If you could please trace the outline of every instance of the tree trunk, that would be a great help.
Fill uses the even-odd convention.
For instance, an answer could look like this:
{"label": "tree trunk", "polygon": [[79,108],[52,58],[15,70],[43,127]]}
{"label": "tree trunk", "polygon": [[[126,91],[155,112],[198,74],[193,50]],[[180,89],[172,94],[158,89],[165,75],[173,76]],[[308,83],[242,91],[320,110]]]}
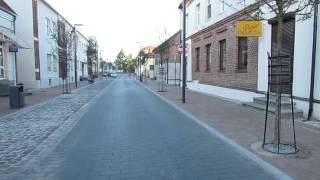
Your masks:
{"label": "tree trunk", "polygon": [[[277,72],[276,72],[278,75],[276,81],[278,85],[277,84],[276,93],[276,98],[275,117],[275,122],[274,139],[274,143],[278,144],[281,140],[281,87],[280,82],[281,84],[281,78],[279,75],[281,72],[280,68],[277,68]],[[277,29],[277,53],[278,59],[277,57],[277,62],[278,66],[281,62],[281,60],[280,56],[283,55],[282,52],[282,47],[283,41],[282,43],[283,37],[283,25],[284,21],[283,4],[282,0],[277,0],[278,11],[277,18],[277,24],[278,22]]]}

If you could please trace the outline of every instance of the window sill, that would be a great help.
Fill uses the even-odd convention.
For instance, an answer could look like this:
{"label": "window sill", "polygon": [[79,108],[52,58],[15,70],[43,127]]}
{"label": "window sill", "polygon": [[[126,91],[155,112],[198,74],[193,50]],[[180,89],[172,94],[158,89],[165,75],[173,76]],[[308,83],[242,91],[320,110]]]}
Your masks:
{"label": "window sill", "polygon": [[234,72],[238,73],[247,73],[247,69],[239,69]]}
{"label": "window sill", "polygon": [[227,71],[225,69],[221,69],[217,72],[221,73],[225,73]]}

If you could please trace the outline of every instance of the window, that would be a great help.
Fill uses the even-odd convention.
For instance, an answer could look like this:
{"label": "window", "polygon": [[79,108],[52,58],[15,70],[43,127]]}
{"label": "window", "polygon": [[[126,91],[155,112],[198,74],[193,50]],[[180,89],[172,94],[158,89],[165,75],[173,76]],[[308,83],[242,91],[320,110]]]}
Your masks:
{"label": "window", "polygon": [[226,69],[226,59],[227,61],[226,56],[226,40],[224,40],[226,39],[222,40],[219,42],[220,52],[220,69],[221,71],[225,71]]}
{"label": "window", "polygon": [[53,57],[53,71],[56,72],[57,72],[57,68],[58,64],[57,56],[55,55],[51,56]]}
{"label": "window", "polygon": [[196,29],[199,29],[200,27],[200,4],[197,4],[196,9]]}
{"label": "window", "polygon": [[47,36],[50,36],[51,34],[51,22],[49,18],[46,18],[46,28]]}
{"label": "window", "polygon": [[211,0],[208,0],[207,11],[207,20],[209,20],[210,19],[212,14],[211,13],[212,10],[210,9],[212,9],[211,4]]}
{"label": "window", "polygon": [[206,45],[206,71],[210,71],[211,59],[211,44],[207,44],[209,45]]}
{"label": "window", "polygon": [[200,48],[199,48],[194,49],[196,50],[196,71],[200,71]]}
{"label": "window", "polygon": [[52,55],[51,54],[47,54],[47,71],[50,72],[52,71]]}
{"label": "window", "polygon": [[190,15],[186,14],[186,33],[188,33],[189,29],[189,16]]}
{"label": "window", "polygon": [[225,0],[221,0],[220,3],[221,7],[220,5],[220,12],[223,12],[225,9]]}
{"label": "window", "polygon": [[248,49],[247,37],[239,37],[238,42],[238,69],[241,70],[246,70],[247,68]]}
{"label": "window", "polygon": [[3,48],[4,47],[0,46],[0,79],[3,79],[4,77],[4,65],[3,52]]}

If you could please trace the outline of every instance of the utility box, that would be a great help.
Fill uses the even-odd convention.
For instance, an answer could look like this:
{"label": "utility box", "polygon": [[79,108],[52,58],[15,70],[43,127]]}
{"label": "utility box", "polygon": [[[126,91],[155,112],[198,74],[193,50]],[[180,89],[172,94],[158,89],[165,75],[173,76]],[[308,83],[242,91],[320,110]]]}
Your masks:
{"label": "utility box", "polygon": [[23,86],[11,86],[9,92],[9,98],[10,108],[15,109],[19,108],[24,107],[24,101]]}

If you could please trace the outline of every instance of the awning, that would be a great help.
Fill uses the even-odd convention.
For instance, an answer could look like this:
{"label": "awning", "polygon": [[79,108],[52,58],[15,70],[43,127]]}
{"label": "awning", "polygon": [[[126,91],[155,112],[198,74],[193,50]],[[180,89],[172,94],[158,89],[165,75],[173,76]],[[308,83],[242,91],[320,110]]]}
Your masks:
{"label": "awning", "polygon": [[19,48],[24,49],[31,49],[31,46],[22,39],[12,32],[10,30],[3,28],[0,27],[0,40],[8,42],[10,42]]}

